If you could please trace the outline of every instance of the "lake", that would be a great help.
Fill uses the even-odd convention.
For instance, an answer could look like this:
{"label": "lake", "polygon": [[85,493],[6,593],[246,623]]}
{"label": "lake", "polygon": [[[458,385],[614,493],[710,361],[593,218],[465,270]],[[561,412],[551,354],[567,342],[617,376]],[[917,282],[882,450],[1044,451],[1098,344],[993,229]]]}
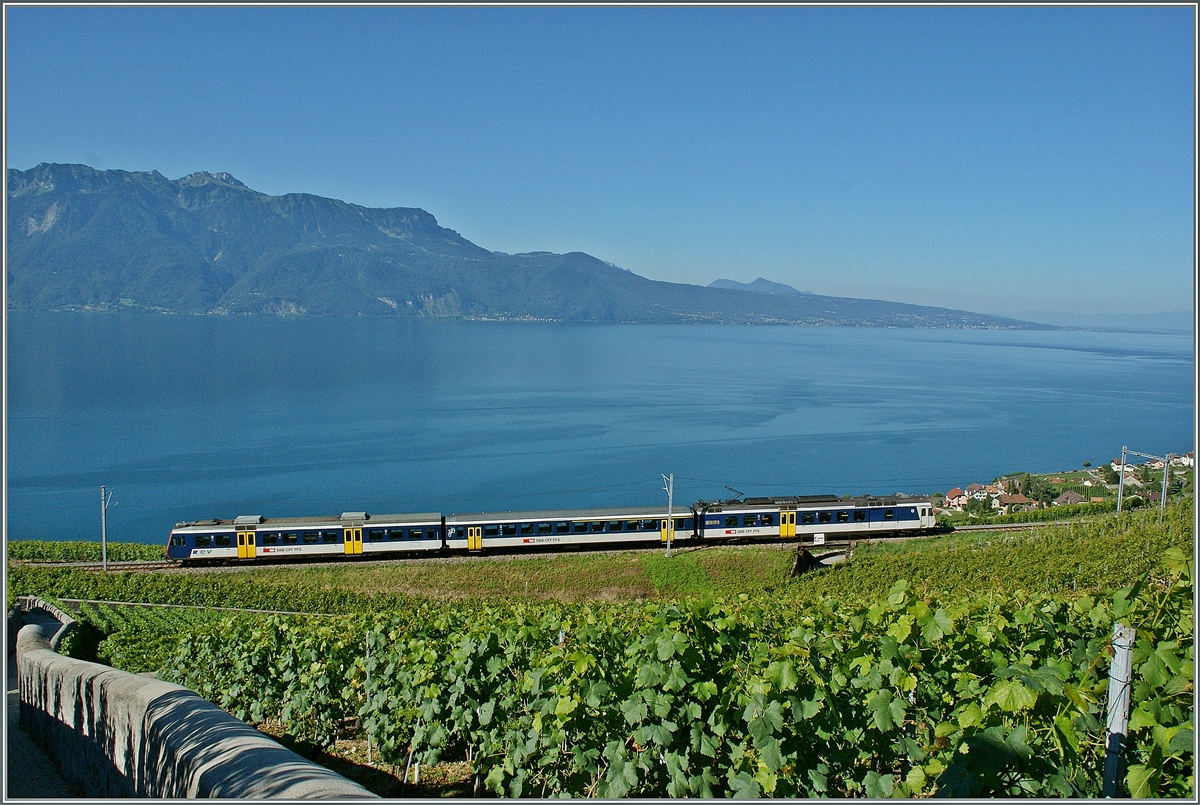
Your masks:
{"label": "lake", "polygon": [[609,325],[330,318],[279,318],[10,312],[8,317],[7,534],[14,539],[99,539],[99,486],[117,489],[108,517],[109,539],[162,543],[176,521],[214,517],[501,510],[665,503],[660,473],[675,473],[675,506],[731,495],[726,486],[748,495],[931,493],[1017,471],[1050,472],[1106,462],[1128,448],[1154,454],[1193,451],[1194,363],[1191,334],[664,325]]}

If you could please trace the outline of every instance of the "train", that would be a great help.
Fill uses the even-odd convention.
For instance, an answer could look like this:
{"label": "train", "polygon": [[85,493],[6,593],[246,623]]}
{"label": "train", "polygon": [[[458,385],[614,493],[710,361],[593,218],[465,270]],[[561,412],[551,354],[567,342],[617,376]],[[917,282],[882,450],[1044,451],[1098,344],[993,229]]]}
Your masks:
{"label": "train", "polygon": [[378,515],[365,512],[345,512],[338,516],[267,518],[257,515],[179,523],[171,530],[166,550],[167,559],[189,562],[205,560],[241,562],[279,558],[324,558],[475,553],[491,549],[526,550],[574,546],[617,547],[672,542],[695,544],[723,541],[792,540],[814,545],[858,535],[873,537],[926,533],[937,528],[933,501],[925,498],[817,495],[813,496],[757,497],[698,502],[683,510],[668,512],[667,506],[459,514],[427,513]]}

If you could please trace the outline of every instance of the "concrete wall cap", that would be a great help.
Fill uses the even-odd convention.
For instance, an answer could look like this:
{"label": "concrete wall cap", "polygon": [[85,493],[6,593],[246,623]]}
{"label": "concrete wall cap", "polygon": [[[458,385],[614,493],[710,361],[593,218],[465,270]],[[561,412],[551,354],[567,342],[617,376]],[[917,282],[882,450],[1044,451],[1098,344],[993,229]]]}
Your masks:
{"label": "concrete wall cap", "polygon": [[48,750],[68,783],[83,786],[88,796],[123,797],[314,798],[373,799],[378,797],[363,787],[296,754],[182,686],[62,655],[51,650],[45,624],[24,625],[17,636],[22,729]]}

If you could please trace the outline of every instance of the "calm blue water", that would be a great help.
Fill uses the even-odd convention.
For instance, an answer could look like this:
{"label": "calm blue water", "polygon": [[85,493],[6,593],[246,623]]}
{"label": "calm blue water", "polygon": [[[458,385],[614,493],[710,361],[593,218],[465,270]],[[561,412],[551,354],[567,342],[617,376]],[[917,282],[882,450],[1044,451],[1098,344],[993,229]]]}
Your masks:
{"label": "calm blue water", "polygon": [[503,510],[661,503],[661,473],[676,473],[676,505],[727,495],[726,484],[748,494],[933,492],[1015,471],[1058,471],[1119,456],[1121,446],[1157,454],[1193,450],[1193,351],[1191,335],[768,327],[592,325],[171,316],[63,313],[8,315],[7,528],[12,538],[99,539],[99,486],[118,490],[107,520],[111,540],[159,542],[177,520],[256,514],[271,516],[373,512]]}

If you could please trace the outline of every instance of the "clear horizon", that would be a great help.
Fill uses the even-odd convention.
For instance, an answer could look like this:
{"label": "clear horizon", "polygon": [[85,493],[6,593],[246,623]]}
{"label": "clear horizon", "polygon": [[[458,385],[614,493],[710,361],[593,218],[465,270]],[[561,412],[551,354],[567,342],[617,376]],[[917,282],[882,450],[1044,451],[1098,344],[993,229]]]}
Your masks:
{"label": "clear horizon", "polygon": [[6,7],[6,167],[24,170],[43,162],[83,163],[99,169],[156,170],[173,179],[198,171],[227,172],[264,194],[309,193],[372,207],[420,207],[479,246],[497,251],[583,251],[651,279],[706,285],[719,278],[749,283],[758,277],[821,294],[881,299],[998,314],[1153,314],[1191,309],[1195,292],[1195,12],[1193,7],[828,7],[740,8]]}

